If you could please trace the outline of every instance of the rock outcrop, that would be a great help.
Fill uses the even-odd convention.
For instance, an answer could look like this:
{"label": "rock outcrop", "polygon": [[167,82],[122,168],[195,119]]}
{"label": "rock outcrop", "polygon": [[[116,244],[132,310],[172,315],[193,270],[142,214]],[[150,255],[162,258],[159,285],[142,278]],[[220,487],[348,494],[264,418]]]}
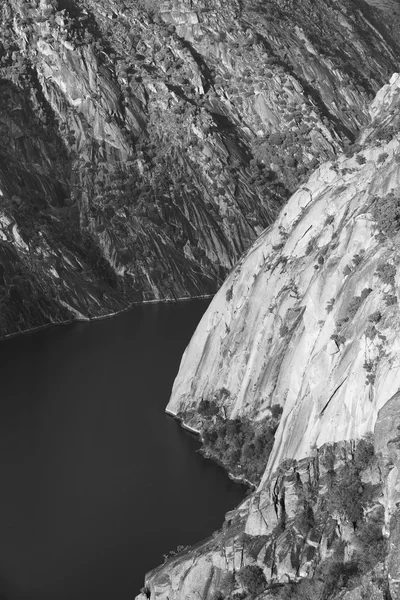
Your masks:
{"label": "rock outcrop", "polygon": [[[399,357],[400,139],[399,131],[400,75],[395,74],[377,95],[370,108],[370,122],[356,144],[336,160],[323,163],[289,200],[272,227],[265,231],[234,268],[206,312],[183,357],[167,410],[201,433],[205,428],[204,401],[209,414],[222,414],[227,422],[254,421],[254,427],[280,404],[282,413],[264,475],[255,492],[228,518],[221,533],[214,540],[148,575],[146,581],[152,599],[229,598],[247,590],[240,573],[250,565],[257,565],[269,587],[260,598],[327,598],[352,598],[398,598],[399,485],[400,369]],[[360,560],[376,542],[375,560]],[[234,574],[235,584],[223,583]]]}
{"label": "rock outcrop", "polygon": [[176,0],[159,3],[145,0],[4,0],[0,9],[1,159],[0,169],[2,260],[3,278],[0,287],[0,335],[50,322],[105,314],[136,301],[172,299],[213,293],[242,253],[273,219],[289,195],[318,163],[334,157],[366,122],[366,105],[396,67],[400,53],[386,23],[361,1],[283,2]]}

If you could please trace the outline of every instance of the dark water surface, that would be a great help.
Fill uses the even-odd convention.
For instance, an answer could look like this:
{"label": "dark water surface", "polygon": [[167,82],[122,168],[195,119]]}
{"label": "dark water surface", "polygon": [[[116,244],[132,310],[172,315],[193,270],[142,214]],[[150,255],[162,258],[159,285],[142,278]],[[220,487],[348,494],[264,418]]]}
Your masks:
{"label": "dark water surface", "polygon": [[232,483],[221,469],[197,453],[199,443],[164,412],[183,351],[207,305],[203,300],[177,304],[138,307],[115,318],[94,323],[59,327],[0,342],[0,598],[11,600],[132,600],[143,584],[144,573],[162,562],[162,555],[179,544],[194,543],[211,534],[222,522],[224,513],[234,507],[244,496],[243,488]]}

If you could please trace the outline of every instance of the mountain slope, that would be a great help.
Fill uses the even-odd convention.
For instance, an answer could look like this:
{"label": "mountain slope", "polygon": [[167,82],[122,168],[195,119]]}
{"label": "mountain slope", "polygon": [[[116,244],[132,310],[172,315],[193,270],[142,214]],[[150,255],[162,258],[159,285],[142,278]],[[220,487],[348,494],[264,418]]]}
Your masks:
{"label": "mountain slope", "polygon": [[0,61],[1,193],[4,284],[0,288],[2,335],[51,321],[105,314],[136,301],[170,299],[213,293],[240,255],[273,219],[289,195],[318,163],[334,156],[344,145],[349,144],[365,121],[365,109],[371,97],[394,70],[400,53],[384,22],[363,2],[280,3],[187,1],[164,2],[108,0],[4,0],[1,9]]}
{"label": "mountain slope", "polygon": [[[184,355],[167,410],[202,433],[208,453],[229,465],[233,451],[242,474],[257,483],[257,473],[248,470],[262,451],[265,458],[261,480],[252,496],[228,517],[220,536],[191,553],[178,557],[146,578],[153,599],[229,598],[246,590],[246,578],[241,577],[249,565],[259,566],[264,598],[362,598],[397,598],[398,512],[398,427],[400,420],[399,312],[400,164],[399,110],[400,75],[396,74],[377,95],[370,109],[371,122],[353,148],[333,162],[322,164],[291,198],[272,227],[266,230],[237,264],[207,310]],[[281,413],[279,425],[273,429],[263,427]],[[304,585],[288,586],[310,576],[308,593]],[[376,559],[363,562],[369,547]],[[266,440],[275,434],[273,444]]]}

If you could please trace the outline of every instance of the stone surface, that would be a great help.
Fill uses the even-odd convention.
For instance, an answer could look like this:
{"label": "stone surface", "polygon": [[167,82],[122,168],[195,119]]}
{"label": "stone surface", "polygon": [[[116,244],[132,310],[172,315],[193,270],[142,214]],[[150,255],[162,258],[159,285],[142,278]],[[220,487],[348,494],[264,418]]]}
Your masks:
{"label": "stone surface", "polygon": [[[273,472],[283,460],[307,456],[314,445],[360,437],[374,428],[378,411],[400,387],[397,304],[387,305],[385,299],[389,294],[398,297],[397,283],[388,284],[378,275],[377,266],[384,263],[398,267],[398,246],[394,238],[382,242],[371,213],[373,196],[384,196],[398,188],[400,172],[397,157],[399,142],[397,137],[388,143],[361,147],[360,155],[366,160],[360,165],[356,155],[322,165],[291,198],[272,228],[263,233],[234,269],[211,304],[184,355],[168,407],[169,411],[189,416],[193,425],[200,419],[192,410],[202,398],[215,399],[222,388],[229,390],[229,399],[223,403],[228,416],[244,415],[257,419],[267,415],[272,405],[282,404],[283,412],[266,474]],[[371,339],[369,332],[370,316],[379,310],[381,318]],[[371,385],[367,383],[366,360],[373,363],[375,382]],[[399,78],[393,78],[392,94],[397,97]],[[365,296],[356,309],[351,306],[364,291]],[[344,338],[338,341],[334,334],[339,334]],[[388,154],[384,162],[378,157]]]}
{"label": "stone surface", "polygon": [[[97,316],[119,310],[133,301],[172,299],[213,293],[241,255],[272,220],[289,195],[318,163],[336,155],[366,121],[368,100],[395,70],[400,53],[382,19],[378,23],[366,8],[341,2],[293,3],[220,2],[177,0],[160,3],[113,0],[4,0],[0,10],[1,99],[0,120],[2,162],[0,167],[2,260],[4,285],[0,285],[0,335],[71,318]],[[346,55],[336,52],[346,43]]]}
{"label": "stone surface", "polygon": [[[268,415],[272,406],[279,404],[284,409],[261,484],[241,508],[242,514],[237,539],[250,539],[242,564],[258,562],[268,580],[282,584],[308,577],[313,587],[324,580],[323,565],[336,560],[341,547],[343,564],[350,563],[360,550],[360,540],[336,503],[341,485],[349,502],[369,488],[372,494],[363,506],[364,519],[380,523],[379,527],[388,540],[389,553],[385,563],[376,564],[358,585],[346,589],[346,580],[338,578],[337,598],[386,598],[389,588],[394,598],[398,595],[398,543],[399,393],[400,383],[398,297],[399,232],[384,235],[378,228],[376,204],[396,196],[399,185],[400,145],[397,123],[400,78],[396,74],[373,103],[372,124],[355,150],[321,166],[291,198],[272,227],[265,231],[237,264],[206,312],[184,355],[167,410],[201,432],[203,418],[197,409],[202,398],[221,406],[228,419],[243,416],[255,421]],[[357,440],[373,432],[376,460],[364,470],[355,488],[347,487],[354,477],[351,465],[357,455]],[[146,577],[154,599],[159,597],[158,581],[167,571],[162,568]],[[313,511],[314,527],[307,530],[307,519],[302,518],[305,502]],[[211,563],[216,551],[205,545],[201,552]],[[176,584],[169,600],[184,600]],[[207,599],[213,597],[201,587],[200,597]],[[337,492],[331,492],[332,481],[338,482]],[[258,554],[251,547],[260,539]],[[331,509],[324,513],[324,497]],[[393,127],[387,140],[387,127]]]}

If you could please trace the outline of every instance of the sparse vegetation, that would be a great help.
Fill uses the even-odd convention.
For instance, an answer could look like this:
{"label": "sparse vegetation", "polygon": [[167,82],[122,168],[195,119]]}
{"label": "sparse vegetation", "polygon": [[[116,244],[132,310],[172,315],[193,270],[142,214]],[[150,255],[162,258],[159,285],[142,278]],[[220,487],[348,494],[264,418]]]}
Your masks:
{"label": "sparse vegetation", "polygon": [[216,403],[204,399],[199,405],[199,414],[206,418],[203,422],[203,440],[205,453],[221,463],[236,476],[242,475],[253,483],[258,483],[266,465],[273,444],[275,432],[277,428],[282,410],[277,404],[271,408],[271,417],[255,423],[246,418],[227,419],[223,418]]}
{"label": "sparse vegetation", "polygon": [[240,570],[238,576],[241,583],[247,592],[255,596],[261,593],[265,589],[266,585],[266,579],[263,571],[260,566],[256,565],[247,565]]}
{"label": "sparse vegetation", "polygon": [[394,236],[400,230],[400,198],[393,191],[381,198],[375,196],[372,207],[372,215],[377,224],[378,228],[383,235],[390,238]]}
{"label": "sparse vegetation", "polygon": [[381,320],[382,316],[381,312],[379,311],[375,311],[375,312],[370,314],[368,318],[368,321],[375,324],[379,322]]}
{"label": "sparse vegetation", "polygon": [[352,271],[352,269],[350,265],[348,264],[344,267],[343,271],[343,275],[346,276],[350,275]]}
{"label": "sparse vegetation", "polygon": [[377,162],[379,164],[383,163],[388,157],[388,153],[384,152],[384,153],[379,154]]}
{"label": "sparse vegetation", "polygon": [[316,240],[315,238],[311,238],[308,243],[305,251],[306,255],[308,255],[312,253],[316,245]]}
{"label": "sparse vegetation", "polygon": [[386,306],[392,306],[397,304],[398,300],[397,301],[397,296],[393,294],[386,294],[384,299]]}
{"label": "sparse vegetation", "polygon": [[335,298],[331,298],[328,302],[326,306],[326,309],[327,313],[330,313],[333,309],[335,302]]}
{"label": "sparse vegetation", "polygon": [[346,337],[342,334],[341,334],[336,331],[330,336],[333,341],[335,341],[338,346],[339,346],[345,343],[346,341]]}
{"label": "sparse vegetation", "polygon": [[[343,329],[353,319],[365,300],[373,290],[370,288],[364,288],[359,296],[355,296],[349,303],[346,311],[342,315],[340,319],[336,323],[335,330],[331,337],[338,345],[345,343],[346,338],[344,334]],[[332,300],[327,304],[327,312],[329,305],[329,310],[332,310],[333,305]]]}
{"label": "sparse vegetation", "polygon": [[229,302],[230,302],[233,296],[233,286],[230,286],[226,292],[226,301]]}
{"label": "sparse vegetation", "polygon": [[371,324],[369,324],[366,329],[365,331],[365,335],[367,339],[369,339],[373,340],[376,336],[378,333],[378,332],[375,326]]}
{"label": "sparse vegetation", "polygon": [[[303,477],[293,478],[293,472],[304,473],[304,464],[300,465],[293,461],[289,464],[282,465],[281,476],[287,475],[290,485],[295,481],[298,499],[303,501],[303,511],[297,513],[292,520],[282,517],[284,526],[276,527],[275,536],[285,535],[284,542],[277,541],[277,548],[285,548],[290,557],[293,566],[299,565],[305,549],[300,540],[310,536],[320,538],[322,532],[328,541],[329,555],[318,562],[311,578],[292,583],[268,588],[273,597],[282,600],[327,600],[345,586],[350,588],[360,584],[360,577],[385,559],[387,551],[387,543],[382,534],[384,519],[384,508],[375,502],[381,492],[380,487],[366,482],[364,474],[367,470],[377,468],[377,458],[374,452],[373,434],[369,434],[357,442],[353,455],[344,459],[343,449],[338,449],[333,445],[326,445],[319,451],[320,463],[320,478],[315,481],[310,481]],[[268,569],[273,563],[273,550],[270,545],[270,550],[265,559]],[[312,559],[314,550],[309,548],[308,559]],[[345,537],[341,537],[340,531],[346,531]]]}
{"label": "sparse vegetation", "polygon": [[396,270],[396,266],[386,261],[383,261],[378,264],[376,271],[377,276],[380,278],[383,283],[394,286],[395,281]]}
{"label": "sparse vegetation", "polygon": [[333,223],[334,221],[334,216],[332,215],[328,215],[325,220],[324,225],[327,226]]}

